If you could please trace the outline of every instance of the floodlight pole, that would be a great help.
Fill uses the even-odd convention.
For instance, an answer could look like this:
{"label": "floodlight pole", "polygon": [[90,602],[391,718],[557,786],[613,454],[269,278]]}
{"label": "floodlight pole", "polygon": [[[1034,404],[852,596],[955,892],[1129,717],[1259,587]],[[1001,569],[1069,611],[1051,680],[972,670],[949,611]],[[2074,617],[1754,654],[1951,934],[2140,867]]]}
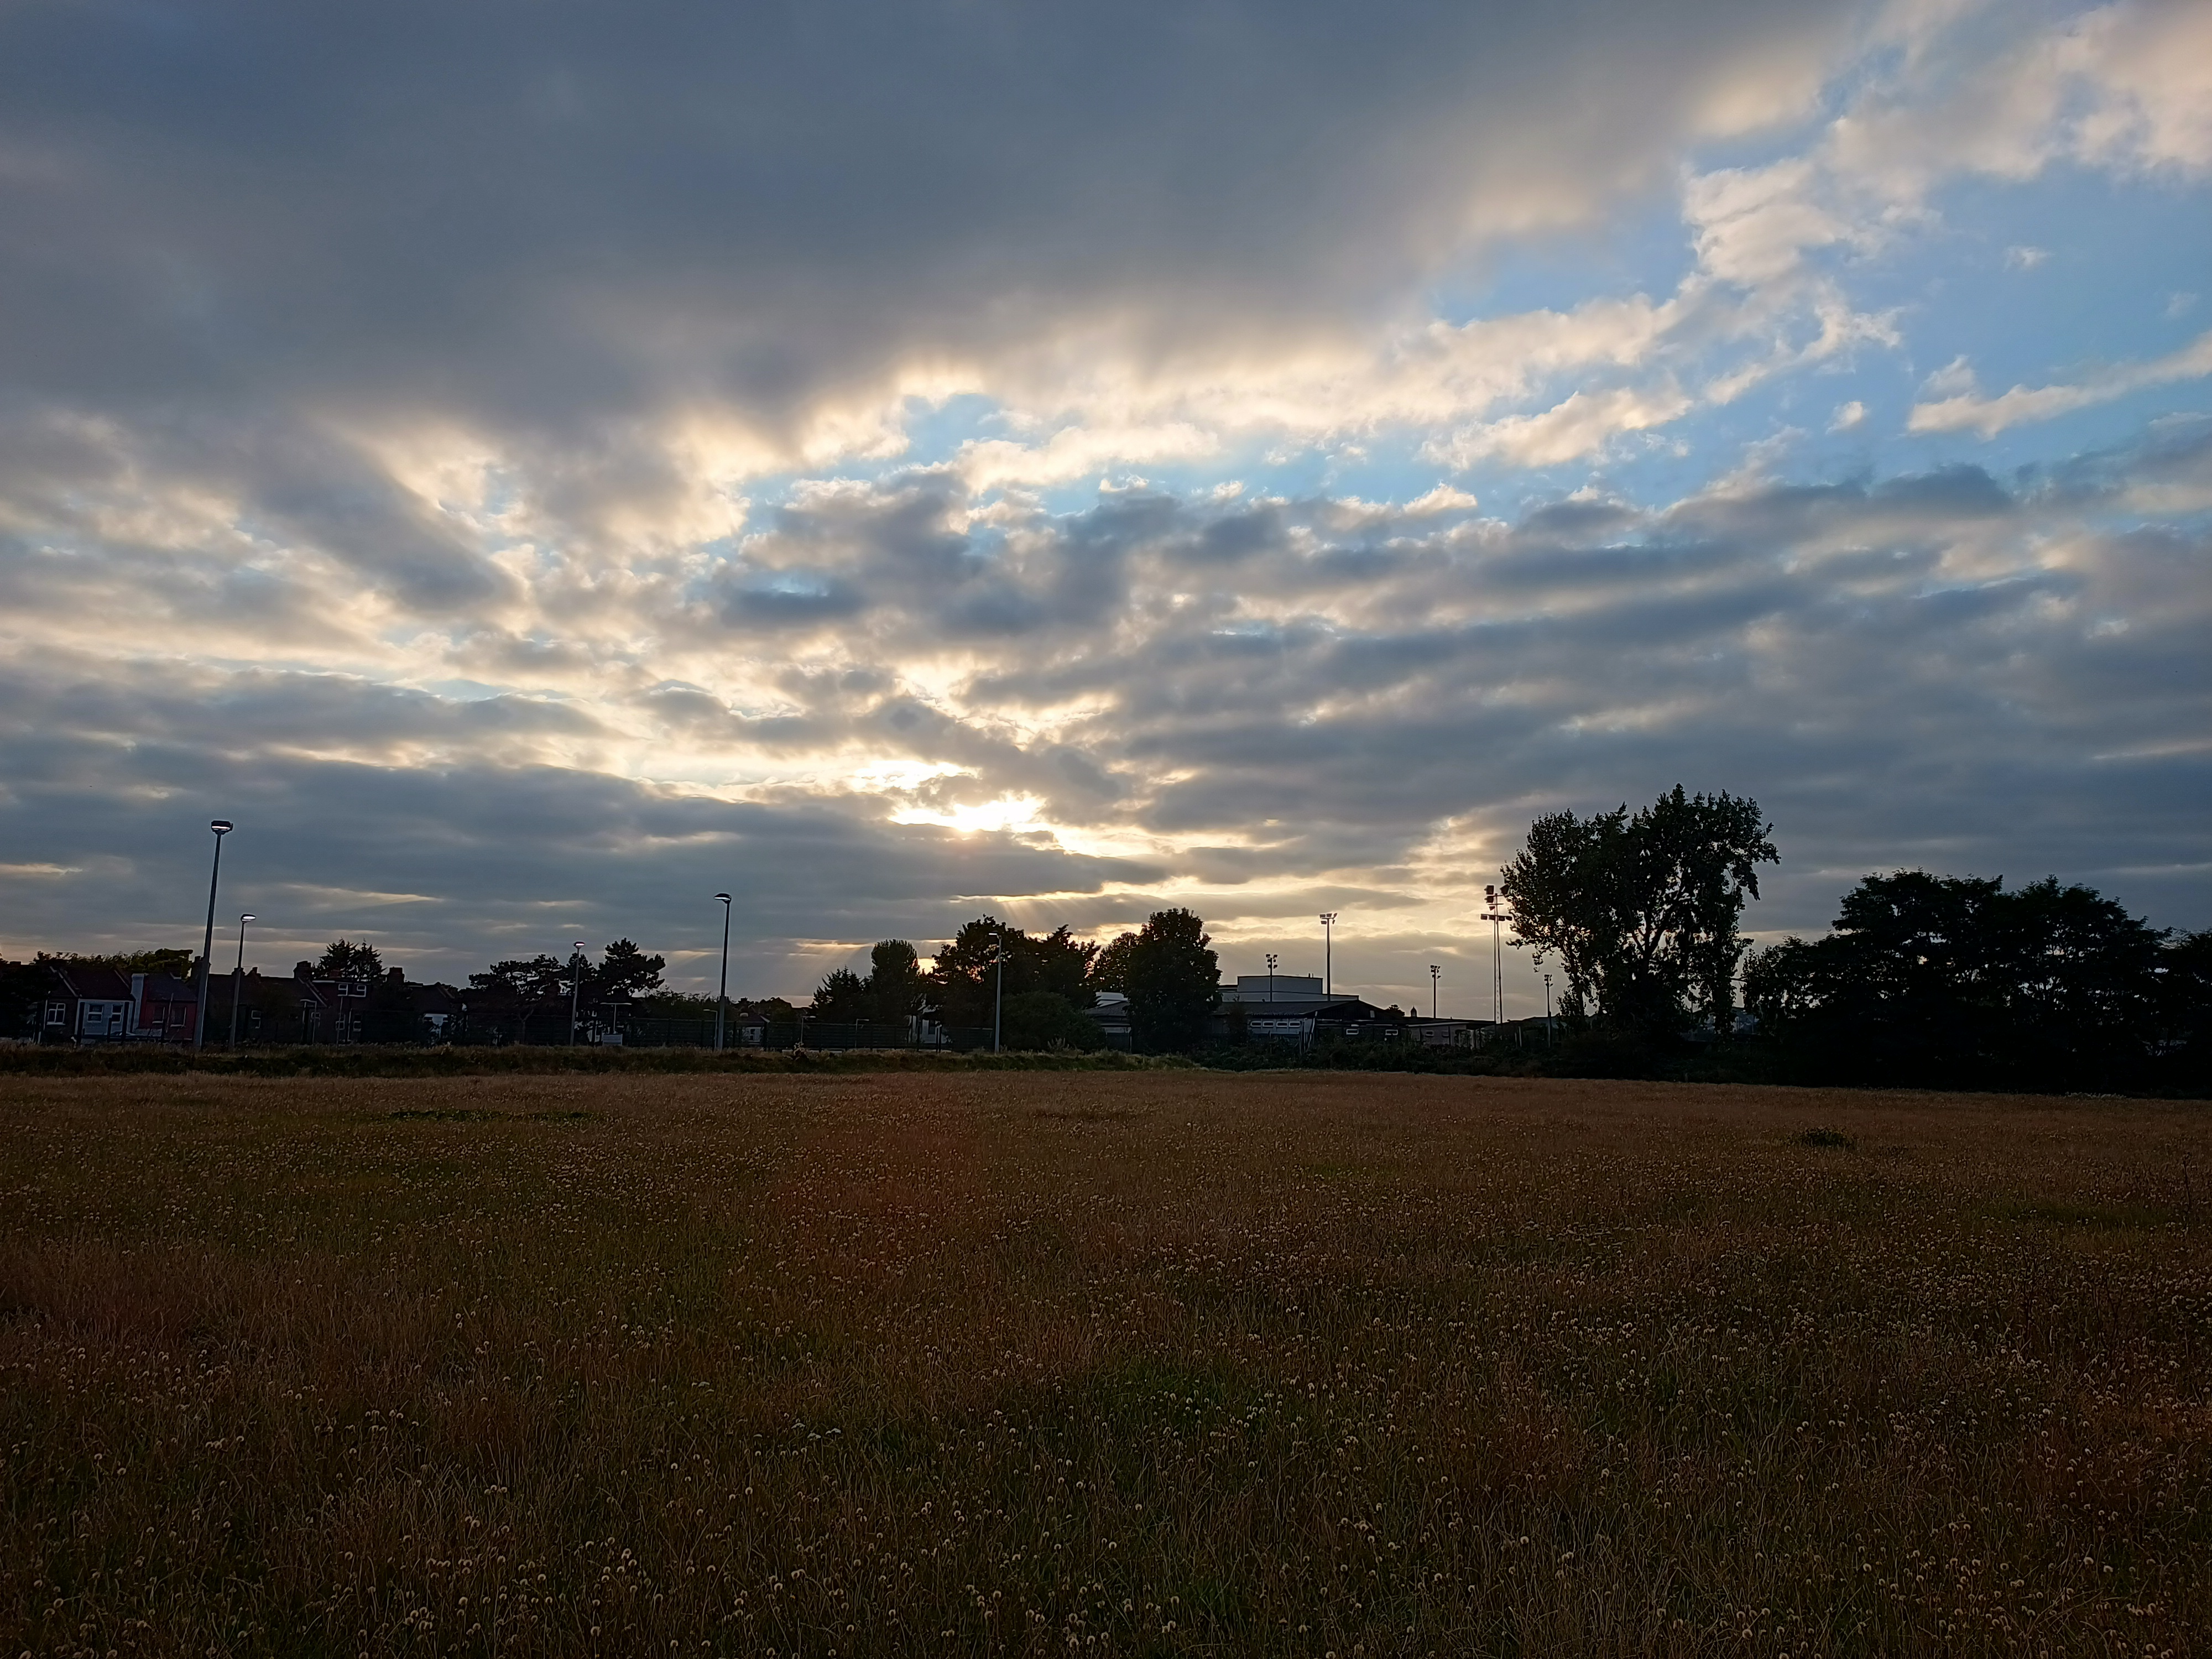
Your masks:
{"label": "floodlight pole", "polygon": [[1268,973],[1268,1000],[1271,1004],[1275,999],[1275,990],[1274,981],[1279,961],[1279,954],[1271,952],[1265,955]]}
{"label": "floodlight pole", "polygon": [[732,895],[726,891],[713,896],[725,906],[725,920],[722,938],[720,977],[719,982],[714,1046],[717,1053],[724,1049],[726,1012],[726,983]]}
{"label": "floodlight pole", "polygon": [[240,1003],[242,994],[243,945],[246,923],[257,919],[251,913],[240,914],[239,920],[238,956],[234,975],[233,1007],[231,1011],[228,1047],[234,1050],[237,1045],[240,1018]]}
{"label": "floodlight pole", "polygon": [[1327,1000],[1333,997],[1333,926],[1339,917],[1339,912],[1321,913],[1318,918],[1324,927],[1325,947],[1324,997]]}
{"label": "floodlight pole", "polygon": [[209,981],[212,945],[212,933],[216,899],[222,838],[235,827],[229,820],[212,819],[210,827],[216,838],[203,950],[198,964],[195,1027],[193,1044],[196,1052],[204,1047],[207,988]]}
{"label": "floodlight pole", "polygon": [[1437,1018],[1437,1000],[1441,968],[1439,964],[1430,964],[1429,970],[1431,978],[1432,995],[1431,1016],[1432,1021]]}
{"label": "floodlight pole", "polygon": [[585,941],[574,941],[574,957],[572,962],[572,993],[569,1046],[574,1046],[577,1041],[581,975],[584,963]]}
{"label": "floodlight pole", "polygon": [[1492,921],[1493,927],[1493,1025],[1501,1028],[1504,1023],[1504,1000],[1502,968],[1502,922],[1512,918],[1503,908],[1497,889],[1492,885],[1485,887],[1486,907],[1481,919]]}
{"label": "floodlight pole", "polygon": [[1552,993],[1553,975],[1548,970],[1543,975],[1546,991],[1546,1014],[1547,1046],[1554,1040]]}

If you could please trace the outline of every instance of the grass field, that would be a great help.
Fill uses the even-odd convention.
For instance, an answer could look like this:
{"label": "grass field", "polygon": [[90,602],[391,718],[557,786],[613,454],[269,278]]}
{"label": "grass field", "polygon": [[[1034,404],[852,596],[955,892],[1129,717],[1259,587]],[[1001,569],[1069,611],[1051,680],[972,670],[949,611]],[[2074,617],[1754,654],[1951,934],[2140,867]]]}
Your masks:
{"label": "grass field", "polygon": [[359,1080],[9,1078],[0,1097],[0,1654],[2180,1654],[2212,1650],[2212,1116],[2203,1106],[1382,1076],[1170,1072],[863,1077],[542,1077]]}

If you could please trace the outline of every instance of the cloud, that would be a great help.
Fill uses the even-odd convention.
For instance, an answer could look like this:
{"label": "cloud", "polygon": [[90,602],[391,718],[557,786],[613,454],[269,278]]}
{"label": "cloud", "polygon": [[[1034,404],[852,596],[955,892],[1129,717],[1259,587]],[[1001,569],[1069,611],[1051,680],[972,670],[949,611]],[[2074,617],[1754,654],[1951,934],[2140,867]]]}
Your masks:
{"label": "cloud", "polygon": [[[579,927],[666,948],[697,933],[696,896],[742,884],[758,988],[801,989],[839,951],[892,933],[930,940],[983,907],[1085,927],[1120,927],[1169,896],[1190,899],[1237,936],[1257,938],[1321,890],[1358,890],[1362,912],[1456,927],[1470,876],[1493,868],[1536,809],[1644,797],[1678,780],[1751,791],[1782,824],[1790,866],[1761,925],[1816,926],[1856,869],[1923,859],[1952,869],[2061,871],[2181,919],[2204,890],[2190,874],[2209,758],[2193,744],[2212,715],[2201,532],[2106,528],[2107,509],[2135,491],[2212,488],[2203,432],[2179,428],[2154,443],[2012,486],[1972,467],[1824,484],[1750,476],[1655,509],[1593,494],[1556,501],[1510,522],[1319,497],[1115,496],[1076,514],[1003,510],[986,523],[950,473],[820,487],[763,531],[747,569],[792,552],[872,602],[815,620],[805,653],[733,659],[716,622],[689,648],[680,591],[629,623],[631,659],[586,659],[568,696],[475,697],[357,678],[15,649],[0,696],[0,833],[24,872],[0,870],[15,945],[181,938],[193,915],[194,825],[218,811],[242,824],[230,878],[292,951],[325,933],[368,932],[421,971],[451,971]],[[1070,564],[1110,567],[1114,580],[1072,606],[1055,598]]]}
{"label": "cloud", "polygon": [[1651,388],[1621,387],[1598,392],[1577,392],[1553,408],[1534,415],[1508,417],[1431,446],[1430,453],[1462,468],[1485,458],[1499,457],[1518,465],[1542,467],[1572,460],[1596,451],[1614,436],[1669,422],[1692,407],[1692,400],[1674,386]]}
{"label": "cloud", "polygon": [[[1987,438],[2018,423],[2049,419],[2082,408],[2111,402],[2138,390],[2212,375],[2212,331],[2209,331],[2185,348],[2160,359],[2107,368],[2077,382],[2032,388],[2019,386],[1990,398],[1971,390],[1958,390],[1937,401],[1916,404],[1909,416],[1908,428],[1915,432],[1942,432],[1972,429]],[[1930,380],[1929,391],[1953,391],[1960,379],[1948,374]],[[1972,386],[1970,373],[1963,383]]]}

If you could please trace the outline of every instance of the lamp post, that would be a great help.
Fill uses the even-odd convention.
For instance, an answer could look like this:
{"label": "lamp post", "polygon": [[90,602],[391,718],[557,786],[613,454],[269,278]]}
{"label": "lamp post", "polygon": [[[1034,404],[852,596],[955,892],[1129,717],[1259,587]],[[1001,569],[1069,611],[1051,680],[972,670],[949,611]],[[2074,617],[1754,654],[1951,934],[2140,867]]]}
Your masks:
{"label": "lamp post", "polygon": [[1431,979],[1432,997],[1431,1001],[1431,1018],[1433,1021],[1437,1016],[1437,998],[1441,969],[1440,965],[1430,964],[1429,970]]}
{"label": "lamp post", "polygon": [[569,1046],[574,1046],[577,1039],[581,975],[585,961],[586,941],[574,941],[572,960],[572,992]]}
{"label": "lamp post", "polygon": [[1503,908],[1495,885],[1486,885],[1486,908],[1481,919],[1492,921],[1493,927],[1493,1024],[1501,1028],[1504,1023],[1504,1002],[1502,969],[1502,936],[1500,928],[1503,922],[1512,918]]}
{"label": "lamp post", "polygon": [[1324,1000],[1333,997],[1333,926],[1338,919],[1339,912],[1321,913],[1319,919],[1324,927],[1325,948]]}
{"label": "lamp post", "polygon": [[1004,950],[1004,932],[994,932],[996,975],[994,1018],[994,1054],[1000,1053],[1002,1024]]}
{"label": "lamp post", "polygon": [[244,913],[239,918],[238,957],[234,974],[233,1002],[231,1012],[228,1046],[234,1049],[237,1047],[240,1019],[240,1002],[242,993],[243,945],[246,924],[256,919],[252,913]]}
{"label": "lamp post", "polygon": [[1268,973],[1268,1000],[1271,1004],[1275,997],[1274,981],[1279,961],[1279,954],[1271,952],[1265,955]]}
{"label": "lamp post", "polygon": [[718,1053],[724,1048],[726,1007],[726,981],[732,895],[726,892],[720,892],[713,896],[725,906],[725,918],[722,939],[720,976],[719,983],[714,1047]]}
{"label": "lamp post", "polygon": [[203,951],[198,964],[194,1043],[196,1052],[204,1047],[207,988],[209,981],[212,945],[212,930],[216,907],[222,837],[235,827],[229,820],[212,819],[210,827],[216,839]]}
{"label": "lamp post", "polygon": [[1553,1019],[1553,1001],[1552,997],[1553,975],[1547,970],[1543,975],[1546,993],[1546,1013],[1547,1047],[1554,1039],[1554,1031]]}

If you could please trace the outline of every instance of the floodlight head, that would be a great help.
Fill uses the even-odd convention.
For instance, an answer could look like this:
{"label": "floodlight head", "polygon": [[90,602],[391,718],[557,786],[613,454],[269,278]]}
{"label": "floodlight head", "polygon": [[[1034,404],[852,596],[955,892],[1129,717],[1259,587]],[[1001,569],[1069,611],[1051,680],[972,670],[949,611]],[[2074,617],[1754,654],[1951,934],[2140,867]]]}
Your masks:
{"label": "floodlight head", "polygon": [[228,820],[215,819],[210,822],[210,829],[218,837],[231,831],[235,826]]}
{"label": "floodlight head", "polygon": [[242,913],[240,917],[241,926],[246,923],[258,919],[252,913]]}
{"label": "floodlight head", "polygon": [[732,902],[732,895],[726,892],[719,892],[712,896],[727,905]]}

